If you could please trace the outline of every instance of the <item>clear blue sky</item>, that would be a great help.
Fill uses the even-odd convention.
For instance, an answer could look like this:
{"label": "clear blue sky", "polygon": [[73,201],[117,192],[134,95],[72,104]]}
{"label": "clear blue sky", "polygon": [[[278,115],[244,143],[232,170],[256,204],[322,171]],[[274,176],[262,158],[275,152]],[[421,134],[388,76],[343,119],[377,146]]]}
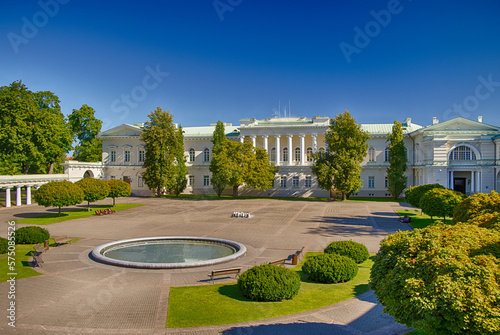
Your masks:
{"label": "clear blue sky", "polygon": [[500,126],[500,1],[364,1],[350,0],[328,1],[254,1],[246,0],[112,1],[43,0],[39,1],[0,1],[0,86],[21,79],[32,91],[49,90],[59,96],[65,115],[84,104],[94,107],[97,117],[104,121],[104,130],[122,123],[144,122],[149,112],[159,106],[172,112],[175,121],[185,126],[207,125],[221,120],[238,124],[241,118],[271,118],[281,100],[281,116],[290,101],[292,116],[334,116],[348,109],[359,123],[389,123],[411,117],[415,124],[430,125],[434,116],[442,121],[458,116],[475,119],[482,114],[484,122]]}

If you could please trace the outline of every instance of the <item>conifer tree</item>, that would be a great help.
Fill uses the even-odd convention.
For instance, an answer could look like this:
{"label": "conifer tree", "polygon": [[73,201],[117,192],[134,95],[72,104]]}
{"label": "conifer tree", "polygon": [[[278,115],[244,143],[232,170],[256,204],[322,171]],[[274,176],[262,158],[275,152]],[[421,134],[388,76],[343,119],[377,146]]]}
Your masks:
{"label": "conifer tree", "polygon": [[396,201],[406,187],[406,178],[405,173],[407,169],[407,164],[408,162],[406,149],[404,145],[403,138],[402,124],[395,120],[393,126],[391,134],[388,134],[389,150],[389,162],[390,166],[387,168],[388,190]]}

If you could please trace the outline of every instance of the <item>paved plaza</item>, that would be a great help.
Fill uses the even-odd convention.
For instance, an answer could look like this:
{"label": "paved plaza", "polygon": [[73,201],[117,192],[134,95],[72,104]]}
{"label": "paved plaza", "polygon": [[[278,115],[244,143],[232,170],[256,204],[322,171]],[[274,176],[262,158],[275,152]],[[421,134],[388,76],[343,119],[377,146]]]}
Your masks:
{"label": "paved plaza", "polygon": [[[409,330],[396,322],[383,312],[372,291],[341,303],[311,311],[277,318],[244,323],[192,328],[165,328],[170,286],[211,285],[207,278],[211,270],[241,266],[244,270],[258,264],[285,258],[305,246],[305,251],[321,251],[333,240],[353,240],[365,244],[371,253],[377,252],[381,240],[388,234],[409,229],[408,225],[398,222],[395,210],[405,208],[404,204],[377,202],[327,202],[268,200],[185,200],[129,197],[117,200],[122,203],[138,203],[146,205],[103,216],[96,216],[51,224],[44,227],[54,236],[61,235],[81,239],[76,242],[52,248],[43,254],[44,266],[36,270],[44,275],[16,281],[16,328],[8,327],[5,315],[0,325],[0,334],[267,334],[357,334],[362,335],[403,334]],[[247,247],[247,255],[228,263],[197,268],[161,270],[127,269],[94,262],[89,256],[93,248],[107,242],[124,239],[151,236],[194,236],[215,237],[240,242]],[[7,236],[7,221],[48,213],[46,208],[35,205],[0,209],[0,236]],[[2,315],[6,314],[8,283],[0,283],[1,307]],[[250,212],[254,218],[230,218],[234,211]],[[217,283],[235,282],[233,278],[220,278]]]}

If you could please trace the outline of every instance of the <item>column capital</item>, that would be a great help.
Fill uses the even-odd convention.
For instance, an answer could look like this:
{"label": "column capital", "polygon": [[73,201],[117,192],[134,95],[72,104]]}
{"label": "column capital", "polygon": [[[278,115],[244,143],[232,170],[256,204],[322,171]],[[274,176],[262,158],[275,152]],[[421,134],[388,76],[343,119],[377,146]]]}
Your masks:
{"label": "column capital", "polygon": [[267,139],[269,136],[270,135],[262,135],[262,137]]}
{"label": "column capital", "polygon": [[299,136],[301,139],[305,138],[306,135],[304,134],[299,134]]}

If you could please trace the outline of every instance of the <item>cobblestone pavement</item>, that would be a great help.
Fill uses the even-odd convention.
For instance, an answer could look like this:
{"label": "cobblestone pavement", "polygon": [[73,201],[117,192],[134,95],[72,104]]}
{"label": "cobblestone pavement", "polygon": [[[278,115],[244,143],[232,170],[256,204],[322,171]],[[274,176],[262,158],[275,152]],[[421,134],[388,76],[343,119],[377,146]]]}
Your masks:
{"label": "cobblestone pavement", "polygon": [[[285,258],[305,246],[305,251],[321,251],[334,239],[351,239],[365,244],[371,253],[377,252],[380,242],[386,235],[409,227],[396,220],[395,210],[405,206],[394,203],[366,202],[327,202],[268,200],[186,200],[143,198],[126,198],[119,202],[146,204],[141,207],[120,211],[112,215],[98,216],[51,224],[44,227],[53,235],[67,235],[80,241],[52,248],[43,254],[44,266],[36,269],[43,275],[16,281],[16,328],[8,327],[5,314],[0,325],[0,334],[231,334],[357,334],[361,335],[402,334],[408,331],[406,327],[395,323],[391,316],[384,314],[373,293],[369,292],[341,303],[311,311],[277,318],[229,325],[188,328],[165,328],[170,286],[209,285],[207,274],[214,269],[241,266],[244,270],[256,264]],[[151,270],[121,268],[95,262],[88,256],[94,247],[107,242],[128,238],[177,235],[217,237],[243,243],[247,248],[247,254],[243,257],[225,264],[189,269]],[[48,213],[47,209],[34,205],[0,209],[0,236],[7,236],[7,221]],[[0,282],[1,310],[7,314],[9,284]],[[238,219],[229,217],[235,211],[245,211],[255,216],[250,219]],[[234,282],[233,278],[221,278],[217,283]]]}

